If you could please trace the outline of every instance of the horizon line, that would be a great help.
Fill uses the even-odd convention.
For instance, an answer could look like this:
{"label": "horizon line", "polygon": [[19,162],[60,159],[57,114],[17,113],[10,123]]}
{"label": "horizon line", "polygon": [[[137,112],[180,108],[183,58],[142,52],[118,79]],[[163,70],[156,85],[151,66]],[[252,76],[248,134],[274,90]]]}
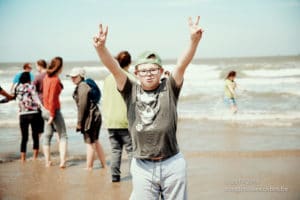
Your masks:
{"label": "horizon line", "polygon": [[[253,56],[233,56],[215,57],[208,57],[196,58],[196,57],[192,60],[198,60],[196,61],[203,60],[212,60],[229,59],[239,59],[264,58],[272,58],[277,57],[275,58],[282,57],[280,58],[287,57],[300,57],[300,53],[298,54],[274,55]],[[66,63],[75,62],[101,62],[99,58],[99,60],[68,60],[64,59],[65,64]],[[0,61],[0,63],[23,63],[27,62],[32,63],[30,62],[35,63],[35,61],[3,61],[5,62]],[[173,61],[173,60],[177,60],[177,58],[166,58],[161,60],[164,62]],[[133,61],[134,63],[134,60]]]}

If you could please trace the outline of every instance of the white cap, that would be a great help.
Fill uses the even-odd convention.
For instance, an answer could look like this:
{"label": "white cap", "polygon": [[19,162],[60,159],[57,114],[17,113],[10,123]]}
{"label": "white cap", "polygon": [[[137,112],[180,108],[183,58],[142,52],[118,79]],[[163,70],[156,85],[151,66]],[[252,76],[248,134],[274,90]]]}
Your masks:
{"label": "white cap", "polygon": [[85,77],[85,73],[86,73],[84,69],[82,68],[73,68],[70,73],[70,74],[67,75],[67,77],[75,77],[79,75],[80,76],[84,78]]}

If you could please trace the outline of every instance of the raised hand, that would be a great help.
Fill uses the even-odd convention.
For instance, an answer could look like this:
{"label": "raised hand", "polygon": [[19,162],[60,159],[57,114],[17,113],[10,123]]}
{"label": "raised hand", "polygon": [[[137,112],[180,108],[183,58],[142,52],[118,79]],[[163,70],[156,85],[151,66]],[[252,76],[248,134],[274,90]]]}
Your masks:
{"label": "raised hand", "polygon": [[100,48],[105,46],[105,44],[107,37],[108,30],[108,26],[105,27],[103,31],[103,28],[101,23],[99,26],[99,32],[98,34],[94,36],[93,41],[94,39],[94,44],[95,48]]}
{"label": "raised hand", "polygon": [[119,65],[119,64],[115,58],[111,55],[108,49],[105,45],[107,37],[108,29],[107,25],[103,30],[103,27],[101,23],[99,26],[99,32],[93,39],[94,46],[97,53],[100,59],[103,64],[113,75],[115,79],[119,90],[123,90],[124,87],[127,79],[127,75],[124,72]]}
{"label": "raised hand", "polygon": [[198,26],[200,18],[200,16],[197,16],[195,24],[193,21],[191,17],[189,17],[188,22],[189,27],[190,31],[190,36],[192,41],[198,41],[200,40],[202,36],[203,30],[202,28]]}

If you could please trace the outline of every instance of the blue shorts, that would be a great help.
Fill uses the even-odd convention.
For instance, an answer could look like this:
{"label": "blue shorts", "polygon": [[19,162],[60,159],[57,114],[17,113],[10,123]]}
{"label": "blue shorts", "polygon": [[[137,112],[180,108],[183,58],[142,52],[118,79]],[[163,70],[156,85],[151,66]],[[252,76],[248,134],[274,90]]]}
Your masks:
{"label": "blue shorts", "polygon": [[233,98],[224,97],[224,103],[230,105],[237,105],[235,99]]}

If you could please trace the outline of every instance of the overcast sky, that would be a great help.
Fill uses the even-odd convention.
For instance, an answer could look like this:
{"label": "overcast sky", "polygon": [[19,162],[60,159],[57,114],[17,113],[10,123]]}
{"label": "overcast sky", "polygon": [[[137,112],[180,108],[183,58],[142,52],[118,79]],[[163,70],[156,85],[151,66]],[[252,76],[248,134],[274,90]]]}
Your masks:
{"label": "overcast sky", "polygon": [[102,22],[109,25],[109,32],[107,46],[113,54],[125,49],[131,52],[134,57],[146,50],[155,50],[164,58],[177,58],[184,49],[189,39],[187,21],[188,16],[201,16],[200,25],[205,31],[197,53],[197,58],[206,57],[230,57],[253,56],[283,55],[300,54],[300,0],[209,0],[88,0],[0,0],[0,62],[17,61],[32,61],[43,58],[48,60],[57,55],[61,56],[66,60],[98,60],[92,44],[92,36],[98,32],[98,24]]}

